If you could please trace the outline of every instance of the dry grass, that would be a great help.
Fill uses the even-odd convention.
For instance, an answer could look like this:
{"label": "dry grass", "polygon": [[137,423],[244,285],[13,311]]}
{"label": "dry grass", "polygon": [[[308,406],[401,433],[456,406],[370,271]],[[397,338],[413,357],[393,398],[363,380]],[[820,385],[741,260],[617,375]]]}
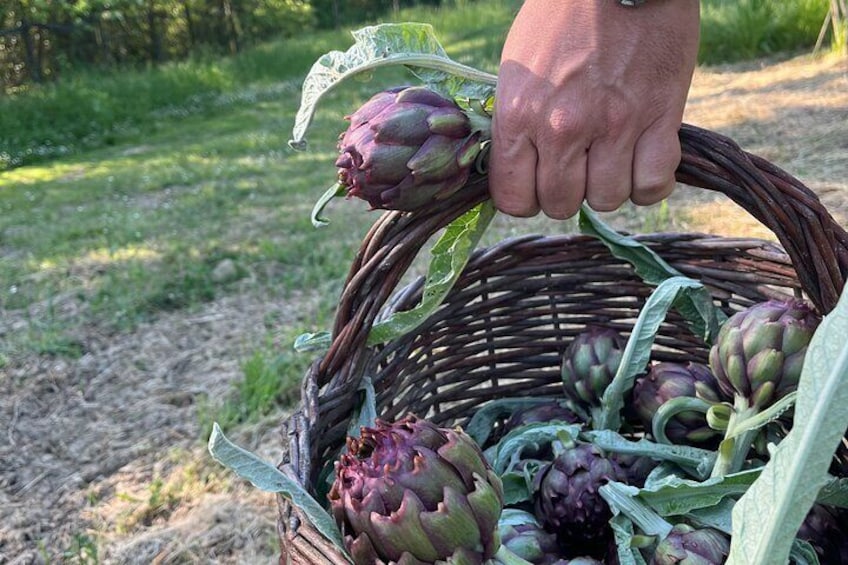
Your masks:
{"label": "dry grass", "polygon": [[[314,313],[319,291],[308,291],[287,301],[273,301],[246,286],[192,311],[169,312],[132,330],[106,335],[85,326],[77,338],[89,345],[79,360],[32,354],[0,364],[0,413],[4,421],[0,447],[0,563],[38,563],[91,541],[101,563],[258,563],[275,559],[273,497],[249,488],[209,461],[199,440],[203,395],[225,395],[240,376],[240,363],[267,331],[262,325],[270,312],[280,327]],[[798,176],[816,190],[842,223],[848,216],[848,69],[845,59],[801,57],[785,61],[698,70],[685,120],[729,135],[750,151],[760,154]],[[731,236],[770,236],[745,213],[720,195],[682,188],[670,200],[667,208],[636,209],[629,206],[608,218],[617,226],[631,230],[701,231]],[[269,460],[277,460],[282,447],[275,425],[284,414],[276,412],[261,423],[241,428],[233,439]],[[571,223],[499,218],[492,238],[533,231],[571,230]],[[54,308],[71,316],[77,306],[73,294],[54,299]],[[26,326],[26,320],[10,318],[0,321],[0,328],[10,333]],[[233,233],[250,230],[248,218],[228,228]],[[78,550],[76,562],[85,562],[84,552]]]}

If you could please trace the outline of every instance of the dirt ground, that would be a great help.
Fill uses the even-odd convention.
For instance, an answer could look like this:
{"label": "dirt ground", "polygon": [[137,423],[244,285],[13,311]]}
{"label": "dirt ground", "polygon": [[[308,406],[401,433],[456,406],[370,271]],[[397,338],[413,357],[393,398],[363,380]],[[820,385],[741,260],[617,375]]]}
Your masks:
{"label": "dirt ground", "polygon": [[[206,454],[200,429],[204,395],[223,396],[241,376],[240,365],[252,341],[264,334],[263,321],[271,311],[283,323],[296,312],[297,302],[282,305],[246,286],[242,291],[217,300],[197,311],[166,314],[128,334],[104,335],[94,326],[76,336],[87,353],[78,360],[33,355],[9,360],[0,373],[0,563],[272,563],[276,555],[274,496],[255,491],[215,464]],[[801,178],[813,188],[843,224],[848,216],[848,60],[798,58],[697,71],[685,121],[729,135],[749,151],[760,154]],[[670,200],[671,228],[734,235],[769,235],[743,212],[720,196],[690,189],[678,191]],[[278,461],[282,447],[276,424],[285,415],[280,412],[233,435],[233,439],[270,461]],[[0,336],[9,334],[27,322],[23,313],[0,319]],[[73,315],[76,300],[70,296],[59,304],[59,315]]]}

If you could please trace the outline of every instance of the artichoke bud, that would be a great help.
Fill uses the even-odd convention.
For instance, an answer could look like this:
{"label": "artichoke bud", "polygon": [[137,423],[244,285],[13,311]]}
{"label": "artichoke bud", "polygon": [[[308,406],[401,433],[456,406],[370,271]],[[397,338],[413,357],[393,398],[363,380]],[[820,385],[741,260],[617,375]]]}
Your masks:
{"label": "artichoke bud", "polygon": [[723,565],[728,554],[730,546],[729,539],[722,533],[711,528],[697,529],[685,524],[676,524],[666,538],[658,544],[649,565]]}
{"label": "artichoke bud", "polygon": [[[633,408],[637,418],[647,430],[651,430],[654,416],[659,408],[673,399],[691,397],[700,399],[710,403],[720,403],[722,395],[714,376],[707,366],[692,362],[685,364],[666,362],[654,364],[646,376],[637,379],[632,392]],[[665,434],[672,443],[705,446],[716,444],[720,434],[709,426],[705,413],[694,410],[688,410],[674,414],[666,424]]]}
{"label": "artichoke bud", "polygon": [[[511,509],[503,513],[498,529],[502,544],[515,555],[535,565],[548,565],[557,561],[559,548],[555,535],[544,530],[532,514],[519,510]],[[508,513],[509,518],[505,519]]]}
{"label": "artichoke bud", "polygon": [[342,530],[346,546],[356,563],[433,563],[447,561],[459,563],[482,563],[494,556],[500,544],[497,532],[497,523],[503,507],[503,491],[501,481],[485,460],[478,446],[462,430],[441,428],[427,421],[410,416],[393,423],[377,421],[375,428],[362,428],[360,438],[348,438],[348,451],[335,463],[336,478],[328,495],[333,515]]}
{"label": "artichoke bud", "polygon": [[821,565],[842,565],[848,562],[848,540],[844,515],[840,517],[839,510],[818,503],[813,505],[797,533],[797,538],[810,543],[817,555]]}
{"label": "artichoke bud", "polygon": [[599,406],[602,396],[617,371],[626,342],[616,331],[604,328],[590,327],[571,342],[564,353],[561,371],[564,392],[566,397],[579,405],[586,407]]}
{"label": "artichoke bud", "polygon": [[465,184],[475,160],[481,149],[480,132],[474,129],[469,118],[454,101],[424,87],[408,87],[388,90],[377,94],[349,117],[350,126],[340,137],[338,157],[335,164],[339,169],[339,183],[345,187],[347,194],[367,200],[373,208],[412,211],[434,201],[448,197]]}
{"label": "artichoke bud", "polygon": [[772,300],[758,304],[736,313],[724,323],[710,352],[710,365],[723,392],[728,395],[747,398],[749,405],[761,410],[797,388],[806,349],[821,318],[803,301],[791,299],[786,301]]}
{"label": "artichoke bud", "polygon": [[600,487],[610,481],[625,481],[626,474],[614,459],[606,457],[600,449],[591,444],[577,444],[571,448],[561,451],[553,461],[542,468],[534,477],[535,511],[537,517],[546,529],[557,534],[560,543],[568,547],[573,554],[591,554],[604,550],[611,536],[611,529],[608,523],[613,514],[599,492]]}

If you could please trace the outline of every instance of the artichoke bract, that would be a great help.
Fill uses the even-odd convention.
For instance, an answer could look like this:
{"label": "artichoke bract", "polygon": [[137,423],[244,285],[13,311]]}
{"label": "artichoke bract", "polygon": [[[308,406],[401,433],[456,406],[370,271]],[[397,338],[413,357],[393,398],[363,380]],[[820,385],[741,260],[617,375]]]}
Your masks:
{"label": "artichoke bract", "polygon": [[481,564],[494,556],[500,545],[497,526],[504,499],[501,481],[488,464],[474,441],[461,430],[441,428],[428,421],[409,416],[394,423],[377,421],[375,428],[362,428],[360,438],[348,438],[348,451],[336,463],[336,478],[328,495],[333,515],[341,529],[348,549],[356,564],[382,564],[399,563],[430,564],[447,560],[458,563]]}
{"label": "artichoke bract", "polygon": [[608,523],[612,515],[610,508],[600,494],[599,488],[610,481],[624,481],[625,473],[617,463],[592,444],[577,444],[558,454],[554,460],[539,471],[534,478],[535,504],[535,514],[547,530],[556,533],[561,544],[574,554],[604,552],[612,534]]}
{"label": "artichoke bract", "polygon": [[770,300],[736,313],[724,323],[710,352],[710,366],[722,391],[727,395],[747,398],[749,406],[761,410],[797,388],[807,347],[821,319],[804,301],[791,299],[786,301]]}
{"label": "artichoke bract", "polygon": [[617,372],[626,342],[615,330],[597,327],[590,327],[571,342],[564,353],[561,371],[562,382],[565,396],[579,405],[590,407],[599,406],[601,397]]}
{"label": "artichoke bract", "polygon": [[721,532],[710,528],[696,529],[686,524],[676,524],[671,531],[658,545],[651,560],[649,565],[672,565],[676,564],[689,565],[722,565],[725,561],[730,549],[730,540]]}
{"label": "artichoke bract", "polygon": [[[714,376],[708,367],[702,364],[690,362],[686,364],[662,362],[652,366],[647,375],[636,380],[632,393],[633,402],[632,407],[638,418],[647,430],[651,430],[654,415],[661,406],[672,399],[690,397],[697,398],[710,403],[718,403],[725,399]],[[720,439],[721,433],[709,427],[704,413],[696,411],[683,411],[670,418],[665,428],[666,437],[673,443],[699,446],[714,445]]]}
{"label": "artichoke bract", "polygon": [[339,181],[346,189],[348,195],[364,199],[375,209],[412,211],[430,202],[448,197],[464,185],[480,148],[480,130],[473,127],[470,119],[455,102],[428,88],[416,86],[392,89],[378,93],[349,117],[350,125],[340,138],[339,147],[340,154],[335,164],[339,169]]}

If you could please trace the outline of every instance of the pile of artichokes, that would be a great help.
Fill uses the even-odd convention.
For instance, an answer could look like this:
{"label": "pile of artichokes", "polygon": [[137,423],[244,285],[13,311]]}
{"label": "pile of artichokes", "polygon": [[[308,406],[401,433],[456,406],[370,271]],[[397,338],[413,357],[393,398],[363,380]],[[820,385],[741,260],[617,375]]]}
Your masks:
{"label": "pile of artichokes", "polygon": [[[588,327],[572,339],[562,355],[562,394],[504,412],[481,445],[460,428],[445,428],[411,415],[392,423],[377,420],[375,427],[363,427],[359,436],[348,438],[346,451],[335,463],[335,479],[327,498],[355,564],[566,564],[619,563],[619,550],[611,520],[615,514],[602,494],[604,485],[615,483],[640,488],[668,464],[650,457],[605,450],[591,441],[592,417],[616,373],[627,339],[610,328]],[[803,302],[772,300],[738,312],[725,323],[711,352],[709,365],[696,362],[650,362],[631,390],[622,435],[648,442],[716,450],[724,434],[727,422],[710,416],[710,410],[767,410],[772,402],[793,392],[808,344],[819,317]],[[672,522],[664,536],[635,532],[639,553],[648,564],[722,564],[731,546],[728,533],[681,518]],[[810,545],[823,565],[848,563],[846,514],[837,508],[816,503],[797,536]],[[505,485],[517,476],[526,478],[527,496],[505,494]],[[498,459],[499,448],[522,437],[533,437],[518,449],[512,449],[506,464]],[[776,418],[768,427],[770,441],[786,431],[787,419]],[[754,440],[744,448],[746,461],[763,457]],[[557,426],[566,434],[539,435],[546,426]]]}

